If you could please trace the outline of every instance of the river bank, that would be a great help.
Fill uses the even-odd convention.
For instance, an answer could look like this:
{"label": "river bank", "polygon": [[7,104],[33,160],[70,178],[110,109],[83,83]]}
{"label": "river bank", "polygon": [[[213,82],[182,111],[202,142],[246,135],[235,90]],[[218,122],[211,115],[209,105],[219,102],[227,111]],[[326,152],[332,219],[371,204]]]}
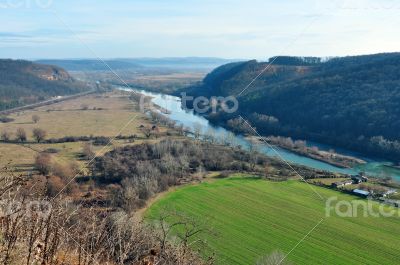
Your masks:
{"label": "river bank", "polygon": [[277,136],[260,137],[254,136],[249,136],[248,139],[252,141],[263,142],[267,142],[267,143],[307,157],[321,161],[329,164],[335,166],[342,168],[352,168],[361,165],[368,163],[362,159],[337,153],[332,150],[328,151],[319,150],[317,146],[307,146],[306,142],[298,140],[294,141],[290,138]]}
{"label": "river bank", "polygon": [[[400,182],[400,170],[398,169],[390,168],[386,166],[391,164],[391,162],[368,157],[354,155],[355,158],[366,161],[366,163],[354,165],[354,167],[346,168],[341,167],[316,159],[278,147],[272,149],[267,145],[263,144],[259,144],[260,152],[270,156],[278,156],[288,162],[294,164],[301,165],[319,170],[330,171],[328,172],[354,175],[363,172],[368,175],[377,177],[388,176],[392,177],[396,181]],[[167,116],[181,125],[192,130],[196,127],[200,126],[203,132],[212,131],[215,136],[225,138],[232,134],[232,132],[226,128],[213,124],[203,116],[197,115],[192,111],[182,109],[180,98],[173,96],[141,90],[134,90],[152,98],[152,102],[165,109],[170,112]],[[234,139],[237,145],[240,145],[244,148],[250,148],[251,143],[245,136],[238,134],[234,135]],[[351,156],[349,151],[345,156]],[[119,88],[122,90],[128,90],[125,88]]]}

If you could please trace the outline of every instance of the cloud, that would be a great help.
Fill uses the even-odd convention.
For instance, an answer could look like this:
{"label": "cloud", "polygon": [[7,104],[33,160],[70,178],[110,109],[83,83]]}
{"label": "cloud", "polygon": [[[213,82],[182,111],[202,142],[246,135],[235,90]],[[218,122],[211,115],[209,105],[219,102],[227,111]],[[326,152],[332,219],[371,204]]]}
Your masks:
{"label": "cloud", "polygon": [[27,35],[14,33],[8,32],[0,32],[0,39],[13,38],[27,38],[32,37]]}
{"label": "cloud", "polygon": [[82,37],[90,34],[94,34],[94,31],[80,30],[75,30],[73,31],[55,28],[44,28],[41,29],[25,31],[17,33],[4,31],[0,31],[0,47],[10,47],[14,46],[17,47],[21,47],[39,45],[44,45],[52,43],[59,43],[69,41],[76,41],[75,35]]}

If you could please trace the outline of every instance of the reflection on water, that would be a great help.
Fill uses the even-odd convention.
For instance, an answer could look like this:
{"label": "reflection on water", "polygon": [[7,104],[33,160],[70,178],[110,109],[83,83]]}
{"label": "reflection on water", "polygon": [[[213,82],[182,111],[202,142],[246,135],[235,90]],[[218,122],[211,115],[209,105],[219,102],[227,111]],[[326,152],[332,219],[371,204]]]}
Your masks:
{"label": "reflection on water", "polygon": [[[331,172],[336,172],[350,174],[356,174],[362,171],[370,175],[385,177],[390,176],[399,181],[400,181],[400,170],[388,167],[391,163],[390,162],[382,161],[361,155],[347,150],[339,149],[335,149],[334,147],[312,142],[312,145],[318,146],[322,149],[328,149],[332,148],[341,153],[358,157],[368,162],[364,165],[360,165],[350,169],[343,169],[323,162],[299,155],[277,147],[272,148],[266,145],[262,145],[259,147],[260,151],[270,156],[279,156],[289,162]],[[215,136],[220,137],[224,137],[232,133],[223,127],[211,125],[208,120],[203,117],[196,115],[191,111],[185,110],[181,108],[180,98],[168,95],[138,90],[141,93],[153,97],[152,102],[170,111],[168,115],[171,119],[184,126],[193,129],[197,125],[201,125],[203,134],[211,130],[212,130]],[[235,142],[247,149],[250,145],[249,141],[239,134],[235,136]]]}

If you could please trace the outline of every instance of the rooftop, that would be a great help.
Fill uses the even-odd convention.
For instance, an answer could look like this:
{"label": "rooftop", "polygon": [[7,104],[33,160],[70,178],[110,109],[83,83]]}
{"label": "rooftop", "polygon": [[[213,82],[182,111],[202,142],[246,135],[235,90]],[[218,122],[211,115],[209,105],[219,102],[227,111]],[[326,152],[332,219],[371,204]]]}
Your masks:
{"label": "rooftop", "polygon": [[367,196],[371,193],[370,192],[358,189],[354,189],[353,192],[354,193],[355,193]]}

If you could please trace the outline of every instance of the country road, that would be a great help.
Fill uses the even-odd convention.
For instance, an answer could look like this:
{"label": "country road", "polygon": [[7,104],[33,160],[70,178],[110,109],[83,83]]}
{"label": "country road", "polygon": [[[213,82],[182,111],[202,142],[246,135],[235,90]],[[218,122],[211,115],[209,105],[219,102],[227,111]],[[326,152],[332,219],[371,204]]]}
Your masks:
{"label": "country road", "polygon": [[83,92],[81,93],[68,96],[63,96],[35,103],[15,108],[0,111],[0,115],[8,115],[15,112],[26,110],[30,109],[47,105],[56,103],[71,99],[77,98],[78,97],[83,96],[96,92],[96,90],[91,90],[89,91]]}

